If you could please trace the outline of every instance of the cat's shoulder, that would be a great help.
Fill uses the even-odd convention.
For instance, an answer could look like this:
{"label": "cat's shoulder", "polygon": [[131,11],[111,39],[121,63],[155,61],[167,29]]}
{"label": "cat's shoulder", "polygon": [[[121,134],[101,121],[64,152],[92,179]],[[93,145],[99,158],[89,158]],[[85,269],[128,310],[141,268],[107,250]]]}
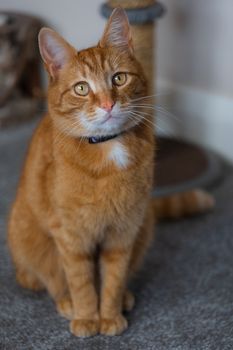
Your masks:
{"label": "cat's shoulder", "polygon": [[31,158],[36,159],[38,155],[43,153],[47,155],[46,157],[47,159],[51,152],[50,153],[52,138],[52,123],[51,118],[48,116],[50,115],[46,115],[42,117],[34,131],[29,147],[29,151],[28,154],[29,158]]}

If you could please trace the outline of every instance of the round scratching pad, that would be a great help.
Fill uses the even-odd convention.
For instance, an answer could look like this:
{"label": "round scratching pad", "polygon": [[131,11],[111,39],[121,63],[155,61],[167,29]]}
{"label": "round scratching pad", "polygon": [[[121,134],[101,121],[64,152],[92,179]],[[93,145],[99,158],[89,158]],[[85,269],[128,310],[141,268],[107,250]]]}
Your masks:
{"label": "round scratching pad", "polygon": [[159,137],[157,140],[157,153],[155,165],[155,177],[154,181],[155,185],[155,189],[153,193],[156,196],[166,196],[171,194],[188,190],[195,188],[201,188],[211,186],[218,180],[219,180],[222,174],[222,164],[220,159],[213,153],[189,142]]}

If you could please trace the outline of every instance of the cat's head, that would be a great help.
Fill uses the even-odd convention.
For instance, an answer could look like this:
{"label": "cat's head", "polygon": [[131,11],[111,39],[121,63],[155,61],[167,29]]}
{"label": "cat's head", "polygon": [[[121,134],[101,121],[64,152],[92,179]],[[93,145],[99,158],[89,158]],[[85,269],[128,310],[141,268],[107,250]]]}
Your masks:
{"label": "cat's head", "polygon": [[79,137],[103,136],[119,133],[132,127],[139,123],[141,117],[135,111],[134,106],[147,91],[147,83],[141,67],[134,55],[131,34],[128,19],[123,9],[117,8],[113,12],[106,26],[104,33],[97,46],[87,49],[78,52],[53,30],[44,27],[39,33],[39,45],[42,58],[49,75],[48,105],[50,113],[57,125],[65,132],[71,135]]}

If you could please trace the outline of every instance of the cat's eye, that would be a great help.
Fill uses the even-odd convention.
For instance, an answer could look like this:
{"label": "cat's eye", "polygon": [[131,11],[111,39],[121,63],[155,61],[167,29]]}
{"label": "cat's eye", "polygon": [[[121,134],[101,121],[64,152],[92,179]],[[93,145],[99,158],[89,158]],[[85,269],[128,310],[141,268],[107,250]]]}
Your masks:
{"label": "cat's eye", "polygon": [[125,84],[127,80],[127,74],[125,73],[117,73],[113,76],[112,80],[113,84],[117,86],[121,86]]}
{"label": "cat's eye", "polygon": [[74,90],[77,95],[83,96],[87,96],[89,92],[90,89],[88,83],[86,82],[81,82],[77,83],[74,87]]}

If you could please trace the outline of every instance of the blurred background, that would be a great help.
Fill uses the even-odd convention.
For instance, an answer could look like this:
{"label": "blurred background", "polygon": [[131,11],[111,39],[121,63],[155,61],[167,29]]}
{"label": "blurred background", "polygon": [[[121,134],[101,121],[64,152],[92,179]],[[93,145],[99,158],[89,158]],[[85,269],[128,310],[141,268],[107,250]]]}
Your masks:
{"label": "blurred background", "polygon": [[[107,3],[120,2],[129,3],[133,6],[140,3],[142,8],[152,4],[149,12],[156,9],[160,2],[166,10],[162,16],[158,15],[151,24],[137,24],[137,38],[143,33],[141,52],[141,60],[147,70],[155,73],[149,75],[155,86],[157,114],[156,118],[157,130],[161,135],[172,138],[159,138],[156,166],[154,195],[162,196],[195,188],[208,188],[216,199],[216,206],[213,212],[190,219],[162,223],[156,227],[156,237],[144,269],[140,273],[133,288],[138,302],[135,310],[129,316],[130,330],[120,337],[104,337],[85,339],[86,349],[146,349],[166,350],[173,349],[189,349],[222,350],[233,349],[232,323],[233,239],[232,231],[233,223],[233,174],[231,164],[233,160],[233,0],[122,0],[106,0]],[[67,322],[56,315],[54,306],[46,294],[35,294],[16,285],[15,276],[7,247],[7,218],[15,193],[29,141],[40,116],[44,113],[47,79],[38,53],[37,38],[39,29],[45,25],[56,30],[79,50],[96,44],[102,34],[106,20],[101,7],[105,0],[0,0],[0,286],[0,349],[84,349],[83,341],[69,335]],[[10,16],[3,12],[13,11]]]}
{"label": "blurred background", "polygon": [[[165,107],[168,113],[158,113],[158,120],[159,130],[166,135],[178,135],[202,145],[208,146],[233,162],[233,139],[232,135],[233,125],[233,51],[232,43],[233,23],[232,19],[233,9],[233,0],[160,0],[167,10],[165,15],[156,22],[155,48],[156,66],[157,73],[154,78],[158,95],[157,99],[158,103]],[[101,36],[106,20],[100,13],[101,0],[71,0],[67,1],[47,0],[34,1],[20,0],[0,0],[0,10],[13,11],[36,16],[47,25],[55,29],[76,47],[81,49],[96,43]],[[45,74],[43,79],[45,87]]]}

